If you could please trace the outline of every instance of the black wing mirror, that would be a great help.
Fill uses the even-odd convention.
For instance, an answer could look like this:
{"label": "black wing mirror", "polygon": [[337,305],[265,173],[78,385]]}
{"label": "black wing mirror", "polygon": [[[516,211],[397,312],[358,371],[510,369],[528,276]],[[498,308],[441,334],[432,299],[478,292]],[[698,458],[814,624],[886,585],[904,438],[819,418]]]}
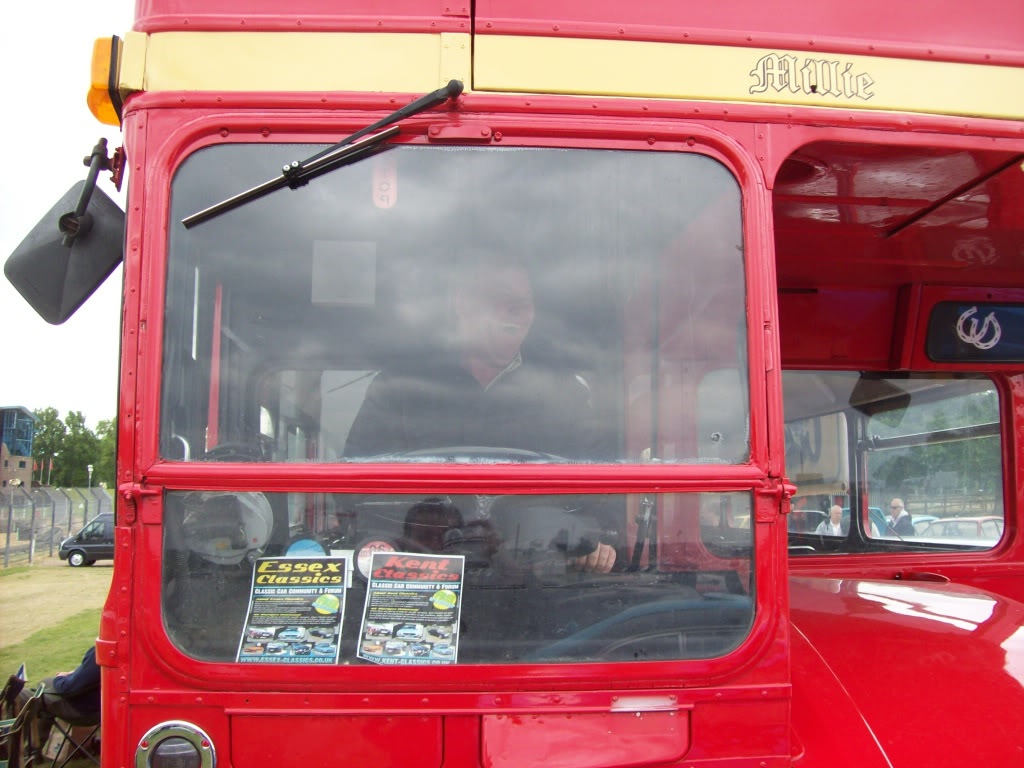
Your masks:
{"label": "black wing mirror", "polygon": [[[54,325],[64,323],[98,288],[123,260],[125,215],[118,205],[94,185],[99,166],[95,149],[88,179],[74,185],[40,221],[7,260],[3,271],[9,281],[44,320]],[[106,160],[106,143],[102,140],[102,158]]]}

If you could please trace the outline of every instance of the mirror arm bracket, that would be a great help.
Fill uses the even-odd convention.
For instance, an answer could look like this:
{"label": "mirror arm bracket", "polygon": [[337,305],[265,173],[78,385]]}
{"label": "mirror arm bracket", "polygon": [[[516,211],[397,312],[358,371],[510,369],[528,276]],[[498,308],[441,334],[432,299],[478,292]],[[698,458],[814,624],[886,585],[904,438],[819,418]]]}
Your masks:
{"label": "mirror arm bracket", "polygon": [[91,228],[92,223],[91,218],[86,211],[101,170],[111,170],[111,162],[107,155],[107,142],[106,138],[101,138],[94,147],[90,156],[84,158],[84,164],[90,168],[75,210],[60,217],[58,226],[63,235],[62,245],[69,248],[73,245],[76,237],[87,233]]}

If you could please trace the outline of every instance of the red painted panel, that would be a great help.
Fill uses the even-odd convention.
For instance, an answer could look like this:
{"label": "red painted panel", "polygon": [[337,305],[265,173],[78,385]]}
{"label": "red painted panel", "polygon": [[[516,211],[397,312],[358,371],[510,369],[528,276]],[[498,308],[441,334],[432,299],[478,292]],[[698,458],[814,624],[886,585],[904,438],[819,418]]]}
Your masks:
{"label": "red painted panel", "polygon": [[[861,0],[855,3],[765,3],[760,0],[733,0],[723,3],[682,3],[672,0],[627,4],[588,0],[480,0],[476,4],[476,30],[482,34],[529,34],[695,42],[901,56],[996,63],[1024,62],[1024,4],[1016,0],[975,0],[966,13],[960,0],[934,0],[925,8],[912,3],[892,3],[887,0]],[[283,5],[279,0],[136,0],[136,30],[150,32],[166,29],[246,29],[422,31],[471,31],[469,0],[388,0],[347,0],[342,11],[332,0],[301,0]]]}
{"label": "red painted panel", "polygon": [[275,766],[279,768],[334,768],[340,764],[356,766],[378,766],[399,765],[405,768],[435,768],[441,764],[443,743],[441,717],[352,717],[329,715],[307,715],[295,717],[268,716],[236,716],[231,719],[231,764],[237,766]]}
{"label": "red painted panel", "polygon": [[763,47],[789,47],[812,50],[845,50],[851,52],[915,55],[921,57],[965,58],[977,60],[987,54],[1001,54],[1020,60],[1024,53],[1024,4],[1016,0],[977,0],[966,13],[961,0],[935,0],[925,7],[910,3],[893,3],[888,0],[863,0],[845,3],[763,2],[759,0],[733,0],[717,3],[681,3],[676,0],[636,3],[583,0],[478,0],[476,7],[477,30],[483,34],[527,33],[572,36],[604,36],[623,39],[656,39],[695,42],[712,42]]}
{"label": "red painted panel", "polygon": [[[807,764],[919,766],[958,768],[963,765],[1018,766],[1024,759],[1024,723],[1018,714],[1024,710],[1024,604],[960,585],[826,579],[792,578],[790,598],[794,637],[792,653],[794,694],[793,718],[800,742],[808,748]],[[851,763],[832,762],[836,743],[842,743],[855,760]],[[823,707],[832,707],[833,717],[822,717]],[[819,748],[816,755],[821,762],[810,760],[815,743]],[[879,761],[879,748],[887,755],[888,763]]]}
{"label": "red painted panel", "polygon": [[519,768],[526,765],[545,766],[549,768],[595,768],[601,766],[624,768],[673,762],[683,757],[689,746],[689,721],[687,712],[650,712],[592,713],[484,716],[482,727],[482,765],[486,768]]}
{"label": "red painted panel", "polygon": [[429,32],[469,31],[469,15],[470,3],[466,0],[388,0],[387,4],[376,0],[348,0],[343,4],[329,0],[296,0],[286,3],[279,0],[136,0],[136,21],[134,27],[136,31],[153,32],[174,29],[184,30],[293,31],[338,31],[351,30],[374,31]]}
{"label": "red painted panel", "polygon": [[780,340],[783,365],[787,367],[863,367],[888,366],[892,352],[894,319],[897,299],[896,291],[891,289],[862,290],[825,288],[803,292],[781,292],[779,296]]}
{"label": "red painted panel", "polygon": [[[768,690],[755,690],[747,701],[725,701],[703,702],[694,707],[692,718],[693,745],[684,765],[705,765],[704,761],[714,764],[724,756],[735,757],[737,762],[728,765],[774,768],[791,767],[789,757],[791,734],[789,730],[789,700],[768,696]],[[750,762],[741,762],[745,758]]]}

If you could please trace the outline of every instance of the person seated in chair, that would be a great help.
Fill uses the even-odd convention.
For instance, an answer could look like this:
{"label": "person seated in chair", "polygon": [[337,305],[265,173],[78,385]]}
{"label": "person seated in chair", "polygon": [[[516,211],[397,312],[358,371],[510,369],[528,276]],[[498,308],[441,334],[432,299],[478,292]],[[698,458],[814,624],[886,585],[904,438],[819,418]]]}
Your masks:
{"label": "person seated in chair", "polygon": [[[96,661],[94,645],[89,647],[76,670],[43,679],[40,683],[43,687],[41,716],[37,734],[40,746],[45,743],[55,717],[72,724],[98,724],[101,710],[100,669]],[[27,685],[18,695],[18,710],[34,695],[34,690]]]}

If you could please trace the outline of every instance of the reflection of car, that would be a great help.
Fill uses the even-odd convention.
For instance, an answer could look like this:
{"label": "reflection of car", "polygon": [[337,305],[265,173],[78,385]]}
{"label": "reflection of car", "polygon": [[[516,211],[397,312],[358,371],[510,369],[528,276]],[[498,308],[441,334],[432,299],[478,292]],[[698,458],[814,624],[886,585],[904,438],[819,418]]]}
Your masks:
{"label": "reflection of car", "polygon": [[433,646],[433,653],[438,656],[449,657],[454,655],[454,648],[449,644],[438,644]]}
{"label": "reflection of car", "polygon": [[265,648],[265,654],[272,655],[285,655],[288,650],[288,644],[283,642],[273,642],[267,644]]}
{"label": "reflection of car", "polygon": [[367,641],[362,644],[363,653],[378,654],[383,652],[383,644],[378,641]]}
{"label": "reflection of car", "polygon": [[914,528],[917,535],[921,535],[930,523],[941,518],[933,515],[913,515],[912,518]]}
{"label": "reflection of car", "polygon": [[271,639],[274,635],[273,630],[261,629],[250,629],[247,634],[247,638],[251,640]]}
{"label": "reflection of car", "polygon": [[368,624],[366,631],[366,635],[372,637],[391,636],[391,627],[384,625]]}
{"label": "reflection of car", "polygon": [[[313,654],[318,655],[328,655],[333,656],[336,652],[336,647],[334,644],[327,642],[319,642],[314,644],[312,650]],[[373,652],[368,650],[366,646],[373,643],[364,644],[364,651]]]}
{"label": "reflection of car", "polygon": [[299,627],[287,627],[278,633],[278,639],[284,641],[294,641],[303,640],[305,636],[305,631]]}
{"label": "reflection of car", "polygon": [[405,642],[398,640],[390,640],[385,643],[384,648],[385,654],[394,655],[400,655],[405,652],[407,645]]}
{"label": "reflection of car", "polygon": [[923,538],[961,539],[971,539],[995,542],[1002,536],[1004,522],[1002,518],[997,516],[984,516],[980,517],[968,517],[934,520],[918,534]]}
{"label": "reflection of car", "polygon": [[431,646],[423,643],[414,643],[409,646],[409,649],[413,656],[420,657],[430,656]]}
{"label": "reflection of car", "polygon": [[427,628],[426,633],[432,637],[440,639],[446,639],[451,637],[452,633],[452,629],[447,626],[442,626],[431,626]]}
{"label": "reflection of car", "polygon": [[394,637],[399,639],[408,640],[418,640],[423,638],[423,629],[422,625],[416,624],[405,624],[396,627],[394,631]]}

